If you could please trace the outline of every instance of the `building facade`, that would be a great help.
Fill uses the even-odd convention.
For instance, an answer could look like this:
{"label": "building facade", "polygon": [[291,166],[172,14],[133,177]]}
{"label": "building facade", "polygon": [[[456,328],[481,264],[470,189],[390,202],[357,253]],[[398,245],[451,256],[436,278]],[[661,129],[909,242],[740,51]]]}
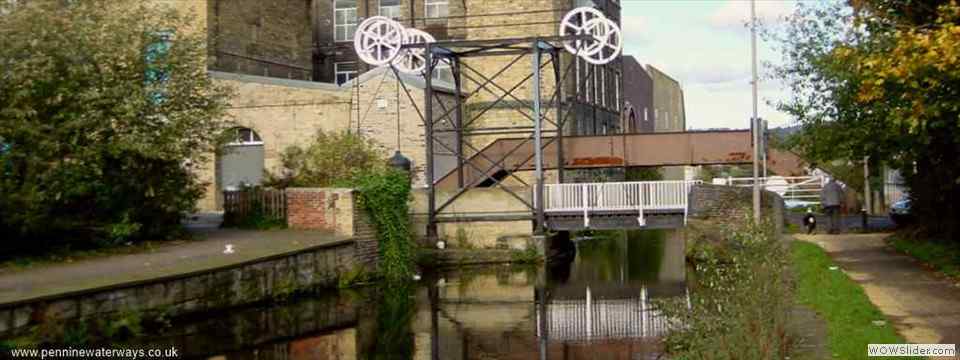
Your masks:
{"label": "building facade", "polygon": [[314,39],[311,12],[312,5],[310,0],[207,0],[206,23],[208,35],[209,66],[211,70],[232,73],[301,80],[311,80],[315,78],[313,61],[314,53]]}
{"label": "building facade", "polygon": [[685,130],[685,107],[682,88],[679,82],[660,70],[650,65],[646,65],[647,72],[653,81],[653,92],[652,96],[653,108],[653,115],[655,132],[672,132]]}
{"label": "building facade", "polygon": [[623,121],[622,129],[629,133],[649,133],[654,132],[655,128],[654,124],[655,120],[651,113],[654,109],[653,98],[653,79],[644,67],[632,56],[627,55],[622,57],[623,65],[623,92],[624,100],[623,109],[621,113]]}
{"label": "building facade", "polygon": [[[380,141],[387,150],[398,148],[415,163],[419,185],[448,173],[457,159],[448,149],[451,140],[443,136],[436,136],[434,174],[425,174],[424,127],[413,107],[423,105],[423,78],[403,75],[403,83],[412,88],[413,104],[402,94],[389,68],[371,68],[357,59],[352,40],[358,23],[371,16],[386,16],[431,34],[438,40],[478,40],[556,36],[561,18],[574,7],[594,6],[619,23],[620,5],[618,0],[199,0],[188,5],[174,0],[153,0],[197,13],[199,26],[208,36],[208,66],[215,79],[239,89],[230,111],[237,139],[205,169],[201,177],[210,183],[208,196],[201,204],[202,210],[218,209],[221,191],[262,181],[263,174],[280,172],[279,154],[290,145],[306,145],[318,130],[335,131],[354,130]],[[478,127],[531,127],[528,108],[533,95],[529,77],[533,70],[529,55],[507,68],[496,80],[496,86],[480,86],[485,81],[478,75],[491,76],[511,61],[510,55],[464,59],[463,91],[470,98],[464,103],[465,119],[484,108],[490,107],[474,125]],[[569,135],[607,134],[621,131],[620,112],[623,100],[620,59],[603,66],[592,65],[563,51],[560,58],[560,69],[569,69],[560,92],[572,111],[562,132]],[[548,99],[554,92],[556,81],[549,65],[541,71],[544,112],[549,119],[558,119],[557,110]],[[449,67],[441,64],[433,75],[436,89],[449,98],[453,78]],[[470,156],[504,135],[467,137],[465,155]],[[513,96],[497,101],[510,88]]]}

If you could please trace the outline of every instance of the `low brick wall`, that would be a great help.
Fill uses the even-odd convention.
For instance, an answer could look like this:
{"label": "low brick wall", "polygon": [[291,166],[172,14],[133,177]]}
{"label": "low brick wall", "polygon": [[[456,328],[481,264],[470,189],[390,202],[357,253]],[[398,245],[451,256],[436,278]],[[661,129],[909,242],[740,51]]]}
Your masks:
{"label": "low brick wall", "polygon": [[376,266],[379,252],[375,228],[366,213],[359,204],[356,190],[345,188],[286,188],[287,223],[288,227],[293,229],[316,230],[327,230],[339,235],[353,238],[356,242],[358,259],[369,265]]}
{"label": "low brick wall", "polygon": [[[734,222],[748,219],[752,214],[752,188],[705,184],[699,184],[693,186],[689,195],[688,216],[694,219],[709,220],[713,219],[725,222]],[[763,190],[761,194],[761,216],[768,218],[777,228],[777,233],[782,233],[785,219],[784,214],[785,208],[783,199],[774,192]]]}

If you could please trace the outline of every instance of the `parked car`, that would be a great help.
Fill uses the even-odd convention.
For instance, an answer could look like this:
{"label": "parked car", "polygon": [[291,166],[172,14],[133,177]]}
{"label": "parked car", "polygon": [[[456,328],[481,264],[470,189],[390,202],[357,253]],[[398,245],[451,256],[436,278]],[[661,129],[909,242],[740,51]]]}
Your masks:
{"label": "parked car", "polygon": [[894,203],[890,208],[889,213],[890,218],[898,225],[903,225],[911,220],[910,201],[909,199],[904,199]]}

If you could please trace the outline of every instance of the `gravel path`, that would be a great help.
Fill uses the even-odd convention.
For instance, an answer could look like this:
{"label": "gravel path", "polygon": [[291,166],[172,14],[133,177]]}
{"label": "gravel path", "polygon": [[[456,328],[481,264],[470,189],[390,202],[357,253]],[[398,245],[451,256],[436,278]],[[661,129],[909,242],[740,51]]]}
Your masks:
{"label": "gravel path", "polygon": [[960,283],[925,269],[922,264],[910,257],[896,253],[887,247],[883,240],[888,234],[842,234],[838,235],[796,235],[798,239],[811,242],[820,245],[848,275],[863,287],[871,302],[887,315],[899,333],[910,343],[945,343],[960,344]]}

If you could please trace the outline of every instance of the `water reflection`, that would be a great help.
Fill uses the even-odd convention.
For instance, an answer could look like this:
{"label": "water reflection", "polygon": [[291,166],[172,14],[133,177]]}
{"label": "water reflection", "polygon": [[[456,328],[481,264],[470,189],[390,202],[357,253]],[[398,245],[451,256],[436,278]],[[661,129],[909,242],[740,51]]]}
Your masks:
{"label": "water reflection", "polygon": [[663,330],[663,323],[649,307],[649,299],[668,296],[683,296],[686,290],[682,232],[670,230],[594,234],[593,239],[578,242],[575,249],[538,267],[508,265],[455,269],[426,275],[420,283],[411,287],[370,288],[302,299],[289,303],[231,311],[202,319],[180,320],[167,330],[141,341],[143,346],[178,346],[187,358],[210,359],[627,359],[657,358],[657,337]]}

